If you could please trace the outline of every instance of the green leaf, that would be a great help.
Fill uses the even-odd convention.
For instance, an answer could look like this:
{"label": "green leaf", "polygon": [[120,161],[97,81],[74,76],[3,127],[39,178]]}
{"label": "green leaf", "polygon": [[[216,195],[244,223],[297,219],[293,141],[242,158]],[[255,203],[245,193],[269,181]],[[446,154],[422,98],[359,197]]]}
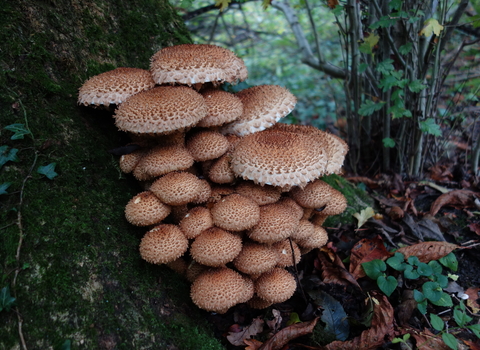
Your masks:
{"label": "green leaf", "polygon": [[465,327],[469,329],[478,337],[476,338],[480,338],[480,324],[476,324],[467,326]]}
{"label": "green leaf", "polygon": [[388,75],[379,81],[378,86],[385,92],[391,89],[395,86],[399,86],[399,81],[395,76],[391,75]]}
{"label": "green leaf", "polygon": [[375,112],[380,110],[386,102],[380,102],[376,103],[371,100],[366,100],[361,106],[358,111],[358,113],[362,116],[367,116],[371,115]]}
{"label": "green leaf", "polygon": [[334,16],[338,17],[342,15],[344,8],[344,6],[340,5],[336,5],[334,9],[333,8],[332,12],[334,15]]}
{"label": "green leaf", "polygon": [[381,291],[388,297],[391,295],[398,285],[398,281],[392,276],[384,277],[386,276],[379,276],[377,279],[377,284]]}
{"label": "green leaf", "polygon": [[442,333],[442,339],[448,347],[449,347],[454,350],[457,350],[458,348],[458,343],[456,339],[452,334],[448,333]]}
{"label": "green leaf", "polygon": [[386,148],[391,148],[395,147],[395,141],[391,138],[385,138],[381,141],[383,142],[383,146]]}
{"label": "green leaf", "polygon": [[14,148],[9,149],[9,147],[5,145],[0,147],[0,168],[9,161],[17,162],[20,160],[17,156],[18,149]]}
{"label": "green leaf", "polygon": [[432,273],[435,275],[441,275],[443,270],[441,265],[435,260],[433,260],[428,263],[428,264],[432,270]]}
{"label": "green leaf", "polygon": [[397,20],[396,18],[391,18],[388,16],[382,16],[379,20],[371,25],[370,26],[371,29],[376,29],[381,27],[384,28],[391,26],[395,24]]}
{"label": "green leaf", "polygon": [[0,313],[2,310],[9,311],[10,311],[11,307],[14,306],[15,301],[16,299],[10,295],[10,290],[8,286],[1,289],[0,294]]}
{"label": "green leaf", "polygon": [[398,271],[404,271],[407,265],[405,264],[404,260],[404,256],[402,253],[396,252],[395,252],[394,256],[391,257],[386,260],[386,263],[394,269]]}
{"label": "green leaf", "polygon": [[319,307],[320,306],[323,310],[321,320],[326,324],[325,331],[328,333],[334,334],[337,340],[343,341],[347,339],[349,334],[349,325],[348,318],[345,312],[341,303],[328,294],[322,291],[312,291],[308,293]]}
{"label": "green leaf", "polygon": [[427,37],[429,37],[434,34],[439,37],[441,31],[445,28],[443,26],[439,24],[438,20],[431,18],[424,22],[424,26],[420,32],[419,31],[419,35],[423,35]]}
{"label": "green leaf", "polygon": [[385,61],[379,62],[376,68],[377,71],[382,74],[386,75],[390,73],[390,72],[394,70],[393,61],[394,63],[393,59],[386,59]]}
{"label": "green leaf", "polygon": [[433,273],[433,271],[429,265],[425,263],[419,263],[417,269],[418,274],[421,276],[431,276]]}
{"label": "green leaf", "polygon": [[383,276],[385,271],[386,271],[386,265],[384,261],[379,259],[374,259],[374,260],[367,262],[361,264],[367,276],[374,280],[376,280],[381,276]]}
{"label": "green leaf", "polygon": [[434,275],[433,277],[433,281],[438,283],[439,284],[441,288],[446,288],[448,285],[448,278],[446,276],[442,275]]}
{"label": "green leaf", "polygon": [[435,121],[434,118],[428,118],[424,121],[422,121],[418,124],[420,124],[420,130],[423,132],[436,136],[441,136],[442,134],[440,127]]}
{"label": "green leaf", "polygon": [[443,330],[445,325],[443,320],[438,316],[434,314],[430,314],[430,319],[432,327],[438,331],[442,331]]}
{"label": "green leaf", "polygon": [[16,123],[17,124],[12,124],[5,127],[6,130],[14,132],[14,134],[15,135],[11,136],[11,140],[24,139],[24,136],[27,135],[31,134],[29,130],[26,128],[24,124]]}
{"label": "green leaf", "polygon": [[215,6],[220,8],[220,11],[224,11],[229,5],[231,1],[232,0],[215,0]]}
{"label": "green leaf", "polygon": [[417,269],[413,268],[415,267],[411,265],[406,265],[405,267],[404,274],[405,278],[414,280],[419,278],[420,276],[417,270]]}
{"label": "green leaf", "polygon": [[442,296],[443,292],[441,288],[437,282],[429,281],[425,282],[422,286],[422,291],[425,297],[431,302],[436,302],[440,300]]}
{"label": "green leaf", "polygon": [[399,10],[401,7],[403,3],[403,0],[391,0],[388,5],[391,11],[392,10]]}
{"label": "green leaf", "polygon": [[369,65],[365,63],[362,63],[360,64],[358,69],[359,73],[364,73],[367,69],[369,66]]}
{"label": "green leaf", "polygon": [[417,256],[411,255],[413,256],[408,257],[407,262],[412,265],[414,266],[418,266],[420,263],[420,262]]}
{"label": "green leaf", "polygon": [[399,50],[400,54],[405,55],[409,53],[412,49],[413,46],[411,42],[408,43],[399,47]]}
{"label": "green leaf", "polygon": [[459,304],[463,306],[463,311],[461,306],[456,306],[454,309],[454,318],[459,327],[463,327],[473,319],[473,318],[467,315],[465,309],[465,307],[463,303]]}
{"label": "green leaf", "polygon": [[411,92],[418,93],[425,89],[427,87],[419,80],[416,80],[409,82],[408,87]]}
{"label": "green leaf", "polygon": [[452,252],[449,253],[449,254],[443,257],[438,260],[441,264],[448,268],[449,268],[453,271],[457,271],[458,267],[458,262],[456,257],[454,253]]}
{"label": "green leaf", "polygon": [[442,292],[440,299],[437,301],[432,301],[430,300],[431,303],[437,306],[448,307],[454,306],[451,298],[450,295],[444,292]]}
{"label": "green leaf", "polygon": [[55,350],[70,350],[71,348],[71,341],[72,340],[68,339],[66,340],[60,345],[55,348]]}
{"label": "green leaf", "polygon": [[417,303],[417,307],[419,311],[423,314],[426,314],[427,310],[427,301],[424,295],[419,291],[415,289],[413,292],[414,299]]}
{"label": "green leaf", "polygon": [[37,170],[37,173],[44,175],[49,179],[51,180],[57,176],[59,175],[55,172],[55,169],[56,163],[51,163],[45,166],[39,166]]}
{"label": "green leaf", "polygon": [[8,192],[6,191],[11,184],[10,182],[6,182],[2,184],[0,184],[0,195],[4,194],[8,194]]}
{"label": "green leaf", "polygon": [[369,33],[369,34],[359,46],[359,51],[366,54],[371,54],[373,53],[373,49],[378,43],[380,37],[377,35],[373,33]]}

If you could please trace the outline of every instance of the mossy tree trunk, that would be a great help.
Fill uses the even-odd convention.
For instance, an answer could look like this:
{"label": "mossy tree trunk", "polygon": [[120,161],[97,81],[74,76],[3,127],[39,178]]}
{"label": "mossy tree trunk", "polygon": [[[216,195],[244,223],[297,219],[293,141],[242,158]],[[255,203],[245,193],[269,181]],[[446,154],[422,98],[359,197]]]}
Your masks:
{"label": "mossy tree trunk", "polygon": [[[150,265],[141,260],[138,253],[138,243],[145,230],[135,229],[126,222],[123,213],[125,204],[138,191],[119,170],[116,159],[106,151],[124,144],[123,136],[115,129],[110,113],[76,106],[77,91],[86,78],[120,66],[148,68],[150,55],[162,47],[191,41],[181,20],[166,0],[89,0],[52,1],[5,0],[0,8],[0,68],[0,177],[0,252],[2,297],[7,290],[16,299],[13,306],[1,299],[0,310],[0,349],[217,349],[222,348],[212,335],[202,316],[189,300],[188,285],[166,268]],[[57,176],[46,168],[48,177],[37,172],[39,167],[51,165]]]}

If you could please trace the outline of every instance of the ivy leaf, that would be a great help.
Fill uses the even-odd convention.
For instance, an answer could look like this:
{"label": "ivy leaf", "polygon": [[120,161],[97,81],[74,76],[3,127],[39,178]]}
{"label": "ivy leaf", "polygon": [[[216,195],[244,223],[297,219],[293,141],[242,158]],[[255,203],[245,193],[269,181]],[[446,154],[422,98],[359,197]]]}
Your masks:
{"label": "ivy leaf", "polygon": [[442,331],[445,325],[443,320],[438,316],[434,314],[430,314],[430,318],[431,324],[434,329],[438,331]]}
{"label": "ivy leaf", "polygon": [[435,121],[433,118],[428,118],[424,121],[420,122],[420,127],[421,131],[435,136],[440,136],[442,135],[440,127]]}
{"label": "ivy leaf", "polygon": [[367,220],[375,215],[374,211],[371,207],[367,207],[367,208],[361,210],[360,213],[354,213],[353,215],[358,221],[357,228],[359,228],[364,225]]}
{"label": "ivy leaf", "polygon": [[438,260],[441,264],[448,268],[449,268],[453,271],[457,271],[458,267],[458,261],[456,258],[455,254],[452,252],[450,252],[450,253],[443,257]]}
{"label": "ivy leaf", "polygon": [[386,148],[391,148],[395,147],[395,141],[391,138],[385,138],[381,141],[383,142],[383,146]]}
{"label": "ivy leaf", "polygon": [[215,6],[218,7],[219,7],[220,11],[224,11],[229,5],[231,1],[232,0],[215,0]]}
{"label": "ivy leaf", "polygon": [[11,140],[24,139],[24,136],[32,133],[26,128],[24,124],[16,123],[17,124],[12,124],[5,127],[3,128],[7,130],[15,133],[11,136]]}
{"label": "ivy leaf", "polygon": [[433,33],[437,36],[439,36],[441,31],[444,29],[444,26],[440,25],[438,21],[436,19],[430,18],[424,22],[424,26],[420,32],[419,31],[419,35],[423,35],[427,37],[430,37]]}
{"label": "ivy leaf", "polygon": [[453,335],[449,333],[443,333],[442,335],[442,339],[448,347],[449,347],[454,350],[457,350],[458,348],[458,343],[454,335]]}
{"label": "ivy leaf", "polygon": [[8,194],[8,192],[6,191],[11,184],[10,182],[6,182],[2,184],[0,184],[0,195],[4,194]]}
{"label": "ivy leaf", "polygon": [[3,310],[10,311],[11,308],[14,304],[16,299],[10,295],[10,290],[8,286],[1,289],[0,294],[0,312]]}
{"label": "ivy leaf", "polygon": [[377,284],[381,291],[388,297],[390,297],[390,296],[396,288],[398,284],[398,281],[392,276],[384,277],[386,276],[379,276],[377,279]]}
{"label": "ivy leaf", "polygon": [[381,109],[385,103],[386,102],[374,102],[371,100],[366,100],[361,106],[358,111],[358,113],[362,116],[368,116]]}
{"label": "ivy leaf", "polygon": [[17,162],[19,159],[17,156],[18,149],[14,148],[9,149],[8,151],[9,147],[5,145],[0,147],[0,168],[6,163],[9,161]]}
{"label": "ivy leaf", "polygon": [[37,170],[37,173],[44,175],[49,179],[51,180],[57,176],[59,175],[55,172],[56,163],[51,163],[45,166],[39,166]]}
{"label": "ivy leaf", "polygon": [[378,281],[378,278],[384,275],[384,271],[385,272],[387,267],[384,261],[380,259],[375,259],[368,262],[366,262],[361,264],[367,276],[372,279]]}

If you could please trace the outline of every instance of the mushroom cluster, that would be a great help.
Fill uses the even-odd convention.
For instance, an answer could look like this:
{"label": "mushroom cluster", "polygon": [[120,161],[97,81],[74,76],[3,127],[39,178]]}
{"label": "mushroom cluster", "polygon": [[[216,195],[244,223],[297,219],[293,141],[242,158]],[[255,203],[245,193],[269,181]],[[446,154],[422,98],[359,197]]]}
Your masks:
{"label": "mushroom cluster", "polygon": [[117,128],[132,135],[133,152],[120,156],[120,167],[123,172],[132,174],[143,185],[144,191],[133,197],[125,207],[125,217],[131,224],[148,228],[139,246],[140,256],[151,264],[164,264],[184,275],[191,283],[191,298],[197,306],[208,311],[223,313],[236,304],[247,303],[254,308],[265,308],[272,304],[287,301],[296,290],[296,279],[287,269],[299,262],[302,255],[327,243],[328,237],[322,225],[326,217],[343,212],[347,205],[345,196],[321,180],[322,176],[340,172],[348,146],[340,138],[310,126],[290,125],[278,122],[293,110],[297,98],[286,89],[275,85],[254,86],[235,93],[222,90],[224,83],[234,84],[247,78],[247,71],[243,61],[230,51],[217,46],[189,44],[163,48],[152,57],[149,71],[135,68],[120,68],[92,77],[80,88],[78,102],[83,105],[100,106],[116,105],[114,117]]}

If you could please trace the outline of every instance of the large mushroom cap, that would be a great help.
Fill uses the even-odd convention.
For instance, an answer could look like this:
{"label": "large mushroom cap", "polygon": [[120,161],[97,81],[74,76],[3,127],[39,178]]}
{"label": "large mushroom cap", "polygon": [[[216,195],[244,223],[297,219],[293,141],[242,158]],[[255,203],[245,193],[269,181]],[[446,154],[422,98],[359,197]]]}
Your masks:
{"label": "large mushroom cap", "polygon": [[272,126],[279,120],[290,113],[294,108],[297,102],[296,97],[283,87],[275,85],[259,85],[241,91],[236,94],[243,103],[244,110],[242,116],[233,122],[226,125],[222,128],[222,133],[229,134],[234,134],[238,136],[243,136],[263,130]]}
{"label": "large mushroom cap", "polygon": [[245,80],[248,75],[246,67],[242,59],[238,58],[232,51],[214,45],[200,44],[184,44],[164,48],[160,50],[151,57],[150,70],[154,80],[158,84],[172,83],[185,84],[190,85],[202,83],[211,82],[215,85],[225,82],[234,83]]}
{"label": "large mushroom cap", "polygon": [[137,226],[148,226],[160,223],[164,219],[170,214],[171,210],[170,206],[167,205],[162,202],[150,191],[145,191],[138,194],[131,199],[126,206],[125,211],[126,220]]}
{"label": "large mushroom cap", "polygon": [[231,307],[239,303],[246,301],[247,297],[253,295],[253,287],[251,281],[250,283],[236,271],[228,268],[216,268],[204,272],[197,277],[192,284],[191,289],[191,297],[194,303],[199,307],[205,310],[220,313],[225,313]]}
{"label": "large mushroom cap", "polygon": [[212,217],[215,225],[226,230],[235,231],[242,231],[250,228],[257,224],[260,218],[260,208],[256,202],[249,198],[238,194],[231,194],[214,204],[211,210]]}
{"label": "large mushroom cap", "polygon": [[91,105],[103,105],[107,106],[111,104],[119,104],[123,102],[129,97],[140,92],[153,88],[156,85],[149,71],[137,68],[127,68],[121,67],[92,77],[83,84],[79,90],[78,103],[86,106]]}
{"label": "large mushroom cap", "polygon": [[194,125],[207,115],[207,107],[203,98],[199,93],[192,89],[184,86],[161,86],[132,96],[120,105],[115,114],[115,123],[120,130],[134,133],[145,134],[170,134],[174,132]]}
{"label": "large mushroom cap", "polygon": [[309,182],[325,174],[327,162],[327,155],[324,150],[321,143],[305,134],[273,130],[264,131],[248,135],[238,142],[232,154],[231,166],[236,175],[263,185],[267,184],[282,187],[298,186],[303,187]]}
{"label": "large mushroom cap", "polygon": [[147,232],[141,241],[139,249],[143,259],[150,263],[157,264],[163,264],[174,261],[185,253],[188,248],[188,240],[177,226],[173,225],[162,224]]}
{"label": "large mushroom cap", "polygon": [[231,233],[216,227],[212,227],[204,231],[198,236],[195,239],[190,248],[190,253],[193,259],[201,264],[209,266],[218,267],[230,262],[237,257],[242,248],[242,244],[240,236]]}

